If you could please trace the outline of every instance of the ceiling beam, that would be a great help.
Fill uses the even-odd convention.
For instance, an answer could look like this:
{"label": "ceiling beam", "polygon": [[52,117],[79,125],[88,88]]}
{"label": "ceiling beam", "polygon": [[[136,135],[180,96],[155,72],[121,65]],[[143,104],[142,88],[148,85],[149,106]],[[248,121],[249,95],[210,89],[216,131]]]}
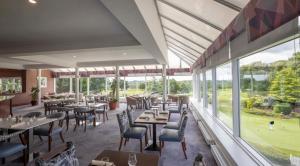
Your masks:
{"label": "ceiling beam", "polygon": [[213,28],[220,31],[221,32],[224,30],[220,27],[202,18],[196,16],[192,14],[191,13],[184,10],[170,3],[165,1],[166,0],[158,0],[158,1],[163,3],[183,13],[199,21],[204,23]]}
{"label": "ceiling beam", "polygon": [[103,61],[85,62],[81,62],[77,63],[77,66],[80,67],[94,67],[103,66],[105,67],[110,66],[114,66],[119,65],[117,66],[140,65],[157,64],[158,64],[156,60],[154,59],[136,59],[134,60],[127,60],[109,61]]}
{"label": "ceiling beam", "polygon": [[205,47],[190,39],[186,37],[171,29],[165,26],[163,26],[163,28],[168,30],[183,38],[186,40],[187,40],[200,47],[206,50],[206,47]]}
{"label": "ceiling beam", "polygon": [[[202,54],[202,53],[188,45],[182,42],[171,36],[167,34],[165,34],[166,37],[172,39],[177,42],[189,48],[194,51],[200,53],[198,54]],[[171,41],[169,40],[167,39],[167,41]]]}
{"label": "ceiling beam", "polygon": [[189,51],[185,49],[180,46],[179,47],[176,43],[175,45],[174,43],[169,41],[168,44],[170,44],[181,49],[182,50],[183,50],[188,53],[192,55],[193,55],[193,57],[197,58],[202,54],[196,55],[193,53],[192,53]]}
{"label": "ceiling beam", "polygon": [[173,47],[168,45],[169,49],[171,49],[176,52],[180,53],[182,56],[186,57],[186,59],[190,60],[192,62],[196,61],[196,59],[192,58],[191,57],[187,55],[183,52]]}
{"label": "ceiling beam", "polygon": [[214,41],[205,36],[193,30],[186,26],[185,26],[178,22],[173,19],[170,18],[164,15],[160,15],[161,17],[177,25],[178,26],[179,26],[184,29],[188,30],[189,32],[193,33],[198,36],[210,42],[211,43]]}
{"label": "ceiling beam", "polygon": [[177,57],[189,65],[192,65],[194,62],[187,59],[183,56],[175,51],[169,48],[170,51],[174,53]]}
{"label": "ceiling beam", "polygon": [[182,54],[194,61],[195,61],[197,60],[198,59],[194,57],[189,55],[189,53],[187,53],[173,46],[169,45],[168,46],[168,47],[173,49]]}
{"label": "ceiling beam", "polygon": [[233,10],[237,12],[239,12],[243,9],[241,8],[236,5],[225,0],[213,0],[216,2]]}

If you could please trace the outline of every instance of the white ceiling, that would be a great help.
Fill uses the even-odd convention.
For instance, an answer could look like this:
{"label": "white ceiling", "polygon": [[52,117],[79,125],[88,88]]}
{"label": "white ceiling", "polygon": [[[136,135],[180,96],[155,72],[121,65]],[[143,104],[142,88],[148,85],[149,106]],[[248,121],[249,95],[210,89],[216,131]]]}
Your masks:
{"label": "white ceiling", "polygon": [[[134,1],[128,1],[127,4],[122,5],[123,1],[113,0],[106,2],[102,0],[37,0],[38,4],[32,4],[25,0],[0,0],[0,58],[3,57],[0,67],[6,67],[10,64],[14,64],[33,67],[52,67],[74,67],[80,64],[94,62],[100,62],[104,63],[108,61],[113,64],[118,65],[119,61],[133,61],[141,62],[158,64],[167,62],[164,55],[167,49],[162,50],[153,38],[158,35],[153,32],[149,31],[148,25],[158,29],[162,26],[159,24],[146,25],[146,20],[141,13],[142,7],[138,7]],[[136,17],[130,22],[131,27],[127,26],[125,21],[119,18],[121,14],[129,18]],[[130,12],[124,13],[116,13],[114,10],[127,7],[126,5],[131,7]],[[157,10],[149,14],[155,13],[152,18],[156,16],[157,22],[160,23]],[[160,38],[164,39],[162,32]],[[109,9],[107,3],[111,3]],[[152,5],[156,10],[154,2]],[[143,38],[138,35],[142,34]],[[15,69],[15,65],[11,66]],[[137,35],[136,31],[140,32]]]}

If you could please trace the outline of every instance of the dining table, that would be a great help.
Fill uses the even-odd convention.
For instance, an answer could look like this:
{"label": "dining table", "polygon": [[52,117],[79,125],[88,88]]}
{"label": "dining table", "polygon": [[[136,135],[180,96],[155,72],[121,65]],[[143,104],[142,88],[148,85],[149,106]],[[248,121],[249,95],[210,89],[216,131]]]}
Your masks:
{"label": "dining table", "polygon": [[27,145],[27,158],[29,162],[33,160],[33,137],[34,137],[33,133],[33,129],[40,126],[48,124],[55,121],[60,120],[56,118],[48,118],[45,116],[38,117],[34,118],[28,118],[17,116],[19,117],[12,117],[4,118],[0,118],[0,128],[4,133],[8,133],[10,130],[19,131],[23,130],[24,132],[25,137]]}
{"label": "dining table", "polygon": [[165,111],[155,108],[154,109],[145,111],[140,115],[137,118],[134,122],[134,123],[145,124],[151,124],[152,126],[152,134],[153,132],[152,139],[152,144],[149,144],[145,149],[145,150],[154,151],[159,151],[160,149],[161,148],[157,145],[156,136],[156,125],[166,125],[169,120],[169,111]]}
{"label": "dining table", "polygon": [[[129,155],[131,152],[118,151],[110,150],[103,150],[95,159],[95,160],[100,161],[105,159],[109,161],[107,162],[111,162],[114,163],[115,166],[128,166],[128,161]],[[138,153],[134,153],[136,156],[137,162],[136,166],[158,166],[159,156],[156,154],[150,154]],[[91,164],[90,164],[91,166],[93,165]]]}

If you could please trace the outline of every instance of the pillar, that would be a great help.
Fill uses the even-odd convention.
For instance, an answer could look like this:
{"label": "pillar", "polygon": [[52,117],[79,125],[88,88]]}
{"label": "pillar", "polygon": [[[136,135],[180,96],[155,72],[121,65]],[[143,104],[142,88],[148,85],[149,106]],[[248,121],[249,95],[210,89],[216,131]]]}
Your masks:
{"label": "pillar", "polygon": [[119,88],[120,84],[119,75],[119,66],[116,66],[116,76],[115,74],[116,80],[116,98],[119,102]]}
{"label": "pillar", "polygon": [[38,75],[37,79],[38,83],[37,86],[39,91],[38,96],[38,100],[37,101],[39,106],[41,104],[41,100],[42,96],[41,97],[42,93],[41,95],[42,91],[40,90],[42,90],[41,87],[41,71],[42,73],[41,69],[38,69]]}
{"label": "pillar", "polygon": [[162,72],[163,86],[163,100],[165,103],[166,99],[166,66],[164,63],[162,67]]}
{"label": "pillar", "polygon": [[90,95],[90,77],[87,77],[87,95]]}
{"label": "pillar", "polygon": [[76,86],[75,90],[75,94],[76,102],[79,102],[79,80],[80,78],[79,69],[77,66],[75,69],[75,77],[76,83],[75,88]]}
{"label": "pillar", "polygon": [[69,93],[72,93],[73,89],[73,84],[72,77],[70,77],[69,80],[70,87],[69,88]]}

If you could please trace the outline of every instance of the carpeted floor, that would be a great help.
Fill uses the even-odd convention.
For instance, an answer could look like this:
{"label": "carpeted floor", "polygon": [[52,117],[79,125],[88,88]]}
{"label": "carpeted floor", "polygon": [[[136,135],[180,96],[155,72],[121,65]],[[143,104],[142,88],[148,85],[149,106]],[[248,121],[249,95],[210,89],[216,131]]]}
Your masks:
{"label": "carpeted floor", "polygon": [[[117,150],[119,145],[120,138],[119,129],[116,117],[116,114],[121,112],[121,109],[113,111],[109,111],[109,120],[95,128],[90,126],[85,133],[83,127],[78,128],[73,133],[74,121],[71,122],[69,131],[65,131],[64,137],[66,141],[72,141],[76,147],[76,154],[79,160],[80,165],[84,166],[89,164],[91,160],[95,158],[100,153],[105,149],[112,150]],[[181,146],[179,143],[172,143],[166,142],[159,161],[159,166],[192,166],[195,156],[200,152],[204,157],[205,166],[206,165],[210,166],[217,165],[211,153],[209,146],[205,142],[203,137],[191,113],[189,111],[188,116],[189,118],[185,134],[187,146],[187,153],[188,159],[185,161]],[[40,141],[36,136],[34,142],[34,148],[36,152],[47,152],[47,138],[44,138],[44,141]],[[139,140],[130,140],[125,147],[122,148],[123,151],[139,152]],[[23,114],[32,110],[31,108],[25,107],[15,109],[14,114]],[[18,165],[16,160],[12,157],[7,159],[6,165]],[[61,141],[58,137],[54,137],[53,147],[60,145]],[[175,114],[171,116],[171,121],[177,121],[180,116]],[[138,110],[134,112],[134,117],[137,117],[143,110]],[[144,153],[153,153],[159,155],[159,152],[154,152],[144,151]],[[44,111],[42,110],[44,109],[35,107],[34,110]],[[161,126],[157,126],[157,130],[158,136]],[[121,108],[125,108],[125,105],[121,105]]]}

